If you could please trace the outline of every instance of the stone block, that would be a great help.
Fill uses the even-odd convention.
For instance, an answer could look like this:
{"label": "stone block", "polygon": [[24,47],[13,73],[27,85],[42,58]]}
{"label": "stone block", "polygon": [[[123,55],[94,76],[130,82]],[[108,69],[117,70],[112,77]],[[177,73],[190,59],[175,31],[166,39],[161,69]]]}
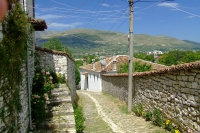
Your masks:
{"label": "stone block", "polygon": [[188,95],[188,99],[192,101],[195,101],[195,99],[193,95]]}
{"label": "stone block", "polygon": [[188,81],[188,76],[182,76],[182,80],[184,81]]}
{"label": "stone block", "polygon": [[185,82],[181,81],[179,81],[179,85],[182,87],[185,87]]}
{"label": "stone block", "polygon": [[194,81],[194,76],[189,76],[189,81],[192,82]]}
{"label": "stone block", "polygon": [[192,88],[196,88],[195,89],[198,87],[198,83],[196,82],[192,82]]}

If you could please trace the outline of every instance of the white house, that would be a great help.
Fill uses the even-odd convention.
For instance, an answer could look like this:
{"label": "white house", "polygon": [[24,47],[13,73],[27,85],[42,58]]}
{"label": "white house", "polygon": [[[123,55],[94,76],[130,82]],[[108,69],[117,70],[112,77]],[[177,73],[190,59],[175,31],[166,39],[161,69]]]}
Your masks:
{"label": "white house", "polygon": [[85,65],[81,67],[80,66],[81,80],[81,90],[99,91],[103,90],[102,89],[102,85],[101,74],[106,73],[110,73],[108,74],[114,73],[112,74],[117,73],[117,70],[119,70],[121,64],[128,63],[128,56],[126,55],[118,55],[113,57],[107,58],[103,60],[96,62],[93,60],[92,64]]}

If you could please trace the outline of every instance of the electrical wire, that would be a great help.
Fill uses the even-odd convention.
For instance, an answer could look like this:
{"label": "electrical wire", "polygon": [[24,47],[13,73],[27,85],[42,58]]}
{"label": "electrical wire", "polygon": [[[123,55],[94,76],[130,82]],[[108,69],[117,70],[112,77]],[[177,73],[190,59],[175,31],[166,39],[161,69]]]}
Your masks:
{"label": "electrical wire", "polygon": [[189,12],[181,9],[172,5],[168,3],[164,2],[164,3],[173,8],[177,10],[185,13],[191,15],[195,17],[199,17],[200,19],[200,15],[197,15]]}
{"label": "electrical wire", "polygon": [[[114,26],[121,17],[122,16],[124,12],[121,13],[121,14],[114,23],[108,31],[105,36],[106,38],[107,34],[108,33],[109,33]],[[129,7],[127,5],[126,9]],[[126,11],[128,10],[124,10]]]}
{"label": "electrical wire", "polygon": [[87,1],[79,6],[75,9],[68,13],[57,19],[53,21],[46,25],[49,25],[65,17],[74,11],[85,5],[90,1],[92,0],[87,0]]}

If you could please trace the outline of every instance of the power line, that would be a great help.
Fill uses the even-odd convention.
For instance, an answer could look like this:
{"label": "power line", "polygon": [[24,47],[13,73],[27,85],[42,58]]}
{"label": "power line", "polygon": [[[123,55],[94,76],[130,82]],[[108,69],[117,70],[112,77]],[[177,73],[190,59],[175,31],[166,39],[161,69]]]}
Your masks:
{"label": "power line", "polygon": [[200,19],[200,15],[197,15],[189,12],[176,7],[168,3],[164,2],[164,3],[173,8],[180,11],[193,16],[195,17],[199,17]]}
{"label": "power line", "polygon": [[[122,16],[124,12],[121,13],[121,14],[114,23],[111,27],[107,33],[109,33],[114,26],[121,17]],[[105,38],[107,35],[106,33]],[[127,7],[128,7],[127,5],[126,9]],[[128,10],[124,10],[126,11]]]}
{"label": "power line", "polygon": [[90,1],[92,0],[87,0],[87,1],[76,8],[70,12],[57,19],[53,21],[46,25],[49,25],[65,17],[74,11],[85,5]]}

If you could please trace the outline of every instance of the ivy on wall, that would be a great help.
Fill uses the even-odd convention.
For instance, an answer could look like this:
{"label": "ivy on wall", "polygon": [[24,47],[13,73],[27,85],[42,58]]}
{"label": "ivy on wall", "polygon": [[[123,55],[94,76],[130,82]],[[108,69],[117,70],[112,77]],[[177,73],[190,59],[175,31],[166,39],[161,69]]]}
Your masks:
{"label": "ivy on wall", "polygon": [[3,32],[3,39],[1,43],[0,41],[0,96],[3,96],[3,108],[1,108],[0,113],[0,117],[5,125],[3,129],[0,129],[4,132],[17,132],[18,124],[17,120],[18,118],[17,117],[20,112],[22,108],[20,102],[20,96],[19,94],[23,79],[23,74],[26,70],[26,66],[25,65],[26,61],[26,57],[27,41],[30,45],[31,41],[31,38],[32,28],[27,28],[32,26],[31,25],[28,21],[28,18],[26,14],[23,10],[20,3],[17,4],[16,3],[8,13],[3,23],[4,27]]}

